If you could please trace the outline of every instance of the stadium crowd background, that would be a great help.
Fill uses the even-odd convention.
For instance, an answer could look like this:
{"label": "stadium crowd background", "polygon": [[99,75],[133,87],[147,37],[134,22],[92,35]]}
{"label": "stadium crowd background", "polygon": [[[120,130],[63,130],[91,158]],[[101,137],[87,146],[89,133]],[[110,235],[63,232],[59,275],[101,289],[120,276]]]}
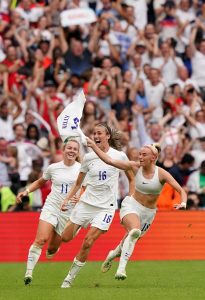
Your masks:
{"label": "stadium crowd background", "polygon": [[[163,149],[157,164],[169,171],[172,175],[188,191],[188,209],[194,210],[205,209],[205,1],[189,0],[123,0],[98,0],[0,0],[0,195],[1,211],[35,211],[41,208],[50,189],[49,184],[26,197],[21,205],[15,205],[16,193],[41,176],[43,170],[51,163],[62,159],[62,142],[58,135],[56,119],[66,105],[70,103],[79,90],[83,88],[87,99],[84,110],[81,127],[86,135],[92,136],[92,129],[95,123],[105,121],[122,132],[122,141],[123,149],[131,160],[138,159],[138,149],[145,144],[159,142]],[[62,27],[62,12],[71,9],[85,9],[89,7],[94,11],[97,19],[94,23]],[[162,210],[173,210],[173,204],[179,201],[179,197],[170,186],[165,186],[158,202],[158,208]],[[125,196],[128,190],[128,184],[122,172],[120,181],[119,200]]]}

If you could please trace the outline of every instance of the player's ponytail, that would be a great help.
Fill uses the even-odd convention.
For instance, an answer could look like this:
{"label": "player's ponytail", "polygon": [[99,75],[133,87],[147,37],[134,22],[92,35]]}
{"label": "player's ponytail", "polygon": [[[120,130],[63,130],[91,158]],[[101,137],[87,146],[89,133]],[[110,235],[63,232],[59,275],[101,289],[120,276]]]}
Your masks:
{"label": "player's ponytail", "polygon": [[109,141],[108,141],[110,146],[115,149],[120,151],[122,150],[121,139],[121,133],[118,131],[114,129],[111,129],[111,133]]}
{"label": "player's ponytail", "polygon": [[159,143],[153,143],[155,144],[151,144],[157,149],[159,155],[161,152],[161,147]]}

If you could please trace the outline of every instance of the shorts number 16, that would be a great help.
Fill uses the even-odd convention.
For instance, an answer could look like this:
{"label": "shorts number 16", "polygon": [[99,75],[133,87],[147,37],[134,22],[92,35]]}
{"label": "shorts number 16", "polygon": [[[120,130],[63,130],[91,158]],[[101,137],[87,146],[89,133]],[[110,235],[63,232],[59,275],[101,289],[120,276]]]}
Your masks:
{"label": "shorts number 16", "polygon": [[110,223],[110,222],[112,219],[112,215],[105,214],[105,216],[103,220],[103,222]]}

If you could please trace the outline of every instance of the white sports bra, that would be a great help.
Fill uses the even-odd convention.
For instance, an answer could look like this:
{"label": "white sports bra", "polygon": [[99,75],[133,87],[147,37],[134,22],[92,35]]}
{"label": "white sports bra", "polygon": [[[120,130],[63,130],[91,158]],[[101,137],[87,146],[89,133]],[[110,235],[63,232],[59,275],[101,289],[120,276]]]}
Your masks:
{"label": "white sports bra", "polygon": [[142,167],[140,167],[136,175],[135,180],[135,189],[140,192],[144,194],[152,194],[156,195],[160,194],[161,190],[162,190],[163,186],[159,180],[158,170],[159,172],[159,170],[157,166],[155,166],[155,171],[153,177],[150,179],[145,178],[142,173]]}

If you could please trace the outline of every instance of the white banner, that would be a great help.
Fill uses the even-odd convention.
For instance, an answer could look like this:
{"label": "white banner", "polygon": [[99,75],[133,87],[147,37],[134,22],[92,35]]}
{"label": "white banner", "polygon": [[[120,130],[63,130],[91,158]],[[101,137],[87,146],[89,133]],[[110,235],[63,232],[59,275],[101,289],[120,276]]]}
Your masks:
{"label": "white banner", "polygon": [[65,27],[76,25],[88,24],[91,23],[96,22],[96,16],[93,10],[89,8],[79,8],[74,9],[71,9],[64,11],[60,14],[61,24],[64,28]]}
{"label": "white banner", "polygon": [[80,138],[82,142],[82,143],[86,145],[86,138],[79,126],[82,115],[83,110],[86,99],[83,90],[80,93],[75,96],[73,102],[66,106],[66,107],[58,117],[57,120],[58,130],[61,137],[64,143],[67,139],[76,138]]}

